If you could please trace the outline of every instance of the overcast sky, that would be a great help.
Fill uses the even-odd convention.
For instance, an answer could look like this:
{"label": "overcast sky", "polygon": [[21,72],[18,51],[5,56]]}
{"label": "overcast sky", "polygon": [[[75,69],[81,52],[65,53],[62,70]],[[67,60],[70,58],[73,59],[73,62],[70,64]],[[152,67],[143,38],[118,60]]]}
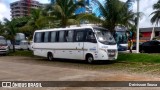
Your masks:
{"label": "overcast sky", "polygon": [[[152,8],[153,4],[157,2],[159,0],[140,0],[140,12],[143,12],[145,14],[140,21],[140,27],[152,27],[153,26],[150,22],[150,20],[151,16],[149,16],[153,10]],[[9,19],[11,18],[10,13],[11,15],[10,10],[10,6],[8,5],[12,2],[17,1],[19,0],[0,0],[0,20],[1,20],[5,17]],[[133,3],[133,11],[136,12],[137,8],[137,2]],[[50,1],[48,0],[36,0],[42,3],[47,3]],[[128,0],[122,0],[120,1],[124,1],[124,2]]]}

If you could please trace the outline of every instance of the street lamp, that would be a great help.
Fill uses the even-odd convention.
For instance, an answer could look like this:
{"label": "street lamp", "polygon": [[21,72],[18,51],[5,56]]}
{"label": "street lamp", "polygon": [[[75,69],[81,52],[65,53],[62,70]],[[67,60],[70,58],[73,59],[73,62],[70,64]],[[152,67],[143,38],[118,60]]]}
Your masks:
{"label": "street lamp", "polygon": [[137,34],[136,47],[136,53],[139,53],[139,0],[137,0]]}

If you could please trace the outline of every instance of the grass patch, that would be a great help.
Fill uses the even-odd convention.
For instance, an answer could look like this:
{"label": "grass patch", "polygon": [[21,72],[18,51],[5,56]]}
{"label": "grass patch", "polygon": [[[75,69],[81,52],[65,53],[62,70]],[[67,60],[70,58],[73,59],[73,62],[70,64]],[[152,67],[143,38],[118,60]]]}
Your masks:
{"label": "grass patch", "polygon": [[[118,58],[116,61],[117,62],[121,62],[119,63],[125,62],[130,63],[134,62],[149,63],[160,63],[160,54],[141,54],[143,53],[138,54],[132,53],[119,53]],[[34,55],[33,56],[33,51],[22,50],[18,50],[15,52],[11,52],[10,51],[9,56],[26,56],[33,57]]]}
{"label": "grass patch", "polygon": [[16,52],[9,52],[9,56],[22,56],[33,57],[34,55],[33,56],[33,51],[29,51],[25,50],[27,51],[23,50],[16,50]]}
{"label": "grass patch", "polygon": [[138,54],[132,53],[133,54],[125,53],[120,53],[118,57],[117,61],[121,61],[132,62],[136,62],[149,63],[160,63],[160,54],[140,54],[142,53]]}

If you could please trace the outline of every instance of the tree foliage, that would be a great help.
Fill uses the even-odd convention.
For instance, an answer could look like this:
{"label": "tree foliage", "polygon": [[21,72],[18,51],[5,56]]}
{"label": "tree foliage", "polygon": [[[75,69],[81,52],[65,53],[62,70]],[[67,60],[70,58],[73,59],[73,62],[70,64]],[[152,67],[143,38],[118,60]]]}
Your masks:
{"label": "tree foliage", "polygon": [[115,31],[115,27],[118,25],[120,25],[124,26],[129,27],[133,25],[133,19],[135,15],[133,12],[129,11],[128,12],[127,4],[118,0],[106,0],[104,3],[106,4],[102,5],[98,0],[97,2],[99,6],[100,12],[101,10],[102,17],[101,17],[102,19],[102,23],[103,27],[107,28],[112,32],[113,32]]}
{"label": "tree foliage", "polygon": [[11,41],[13,45],[13,50],[15,53],[15,38],[16,34],[18,31],[17,25],[18,25],[17,19],[12,19],[11,21],[6,18],[4,18],[4,25],[5,25],[3,29],[5,30],[5,34],[4,35],[7,39],[11,40]]}
{"label": "tree foliage", "polygon": [[153,5],[154,12],[151,13],[151,15],[153,15],[150,21],[151,21],[152,25],[153,23],[157,23],[155,24],[158,25],[160,20],[160,0],[158,0],[158,2]]}

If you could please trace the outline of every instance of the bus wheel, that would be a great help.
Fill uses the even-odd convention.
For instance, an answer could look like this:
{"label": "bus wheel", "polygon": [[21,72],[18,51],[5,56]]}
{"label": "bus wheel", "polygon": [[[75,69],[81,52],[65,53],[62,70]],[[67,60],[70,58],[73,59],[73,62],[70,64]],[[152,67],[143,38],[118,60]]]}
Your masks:
{"label": "bus wheel", "polygon": [[49,61],[52,61],[53,60],[53,56],[52,53],[48,53],[47,57]]}
{"label": "bus wheel", "polygon": [[92,64],[94,60],[92,55],[88,55],[86,58],[86,61],[91,64],[91,62]]}

